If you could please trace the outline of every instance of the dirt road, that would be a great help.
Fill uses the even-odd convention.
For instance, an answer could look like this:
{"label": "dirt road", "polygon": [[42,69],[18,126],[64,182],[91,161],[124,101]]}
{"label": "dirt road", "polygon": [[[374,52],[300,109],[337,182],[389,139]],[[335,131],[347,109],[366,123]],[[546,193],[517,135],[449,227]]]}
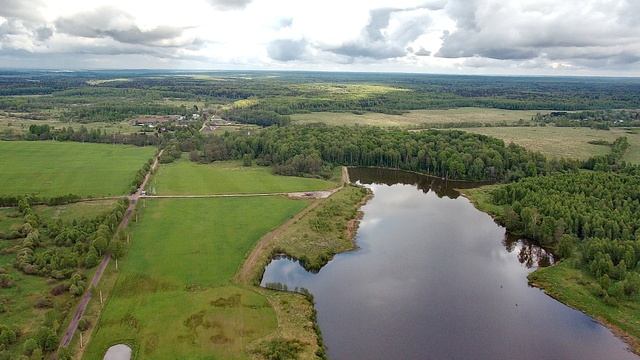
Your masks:
{"label": "dirt road", "polygon": [[[70,344],[77,329],[79,321],[83,316],[92,297],[92,289],[98,285],[104,272],[110,261],[110,255],[106,254],[103,258],[98,266],[89,286],[81,298],[76,308],[74,315],[60,341],[59,347],[66,347]],[[134,212],[138,201],[144,188],[145,188],[153,170],[157,168],[160,155],[163,154],[161,150],[157,155],[150,170],[146,175],[142,183],[136,191],[129,196],[129,205],[117,229],[116,233],[127,227]]]}
{"label": "dirt road", "polygon": [[[155,158],[151,169],[146,175],[142,183],[135,193],[128,196],[129,200],[129,205],[118,228],[116,233],[127,227],[135,210],[138,201],[142,198],[205,198],[228,197],[240,197],[273,196],[282,195],[297,199],[316,199],[316,201],[278,228],[264,236],[259,242],[248,257],[236,278],[241,282],[249,282],[248,278],[251,269],[255,264],[261,251],[267,246],[270,240],[277,235],[290,224],[296,221],[320,204],[320,199],[327,198],[344,187],[349,181],[348,171],[346,167],[342,167],[342,178],[341,185],[337,188],[325,191],[282,193],[266,193],[232,194],[204,195],[166,195],[162,196],[142,195],[142,192],[145,188],[153,171],[157,168],[162,150]],[[70,344],[77,329],[79,321],[83,316],[92,297],[92,289],[98,285],[103,274],[111,259],[108,253],[103,258],[98,266],[89,286],[81,298],[76,309],[73,317],[60,341],[59,347],[66,347]]]}
{"label": "dirt road", "polygon": [[250,284],[253,279],[251,277],[254,272],[254,268],[257,266],[260,256],[269,246],[271,241],[278,236],[290,226],[298,221],[303,217],[322,203],[321,199],[327,198],[344,187],[349,181],[348,169],[346,167],[342,167],[342,174],[341,185],[333,190],[321,192],[325,196],[313,198],[317,199],[307,207],[293,217],[277,228],[263,236],[249,254],[235,277],[235,281],[244,284]]}

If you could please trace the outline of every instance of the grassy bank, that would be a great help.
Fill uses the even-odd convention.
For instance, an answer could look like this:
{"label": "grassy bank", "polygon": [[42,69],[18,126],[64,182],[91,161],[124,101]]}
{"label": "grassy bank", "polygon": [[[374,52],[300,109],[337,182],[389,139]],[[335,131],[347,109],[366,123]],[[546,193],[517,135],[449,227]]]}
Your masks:
{"label": "grassy bank", "polygon": [[[542,289],[548,294],[561,302],[590,316],[609,328],[618,336],[626,341],[634,352],[640,354],[640,300],[637,295],[634,299],[617,299],[615,305],[606,304],[603,297],[598,295],[600,287],[594,277],[572,265],[574,261],[573,257],[549,267],[538,269],[530,274],[528,278],[531,284]],[[491,185],[478,188],[462,190],[463,194],[480,210],[491,214],[499,223],[504,213],[504,208],[493,204],[490,194],[491,190],[502,185]]]}
{"label": "grassy bank", "polygon": [[263,237],[249,256],[236,276],[236,281],[247,286],[251,285],[268,299],[276,314],[278,321],[277,331],[257,345],[257,348],[263,348],[275,339],[290,339],[305,345],[298,355],[298,359],[316,359],[325,355],[319,331],[315,319],[315,310],[312,302],[305,296],[295,293],[258,288],[264,269],[275,254],[282,253],[301,259],[308,268],[318,269],[331,259],[335,254],[353,249],[355,245],[353,241],[359,218],[358,210],[370,196],[368,190],[358,187],[347,185],[329,198],[318,200],[286,223]]}
{"label": "grassy bank", "polygon": [[73,194],[85,197],[92,196],[96,197],[127,194],[137,172],[153,155],[156,149],[152,147],[140,147],[120,145],[45,141],[32,142],[18,141],[0,141],[0,185],[0,195],[13,195],[34,194],[45,197]]}
{"label": "grassy bank", "polygon": [[597,281],[591,276],[571,266],[570,261],[563,261],[553,266],[539,269],[529,275],[529,280],[532,285],[543,289],[546,293],[565,304],[581,311],[596,319],[601,323],[608,327],[618,336],[624,339],[636,353],[640,355],[640,299],[624,300],[618,300],[615,306],[605,304],[602,299],[594,294],[598,286]]}
{"label": "grassy bank", "polygon": [[330,260],[335,254],[353,249],[355,245],[353,241],[353,236],[357,228],[358,210],[368,197],[369,191],[363,188],[349,185],[343,188],[328,198],[323,200],[300,216],[295,218],[293,222],[279,228],[261,240],[259,251],[254,258],[246,262],[237,277],[240,282],[247,283],[259,284],[264,269],[275,254],[286,254],[299,260],[308,270],[318,270]]}
{"label": "grassy bank", "polygon": [[300,192],[331,189],[338,186],[334,183],[320,179],[273,175],[271,168],[258,166],[246,167],[237,161],[216,162],[212,164],[198,164],[182,158],[174,163],[162,165],[147,188],[148,192],[160,195],[216,194],[235,193],[265,193]]}

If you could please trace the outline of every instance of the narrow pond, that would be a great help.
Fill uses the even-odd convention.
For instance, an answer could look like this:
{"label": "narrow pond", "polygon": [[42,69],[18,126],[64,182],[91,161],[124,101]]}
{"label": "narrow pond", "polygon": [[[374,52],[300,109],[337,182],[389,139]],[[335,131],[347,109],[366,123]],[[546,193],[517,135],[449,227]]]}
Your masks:
{"label": "narrow pond", "polygon": [[527,274],[539,266],[545,266],[553,262],[552,257],[536,245],[507,236],[504,228],[496,224],[489,215],[479,211],[466,199],[453,190],[465,185],[442,182],[435,178],[404,172],[373,169],[350,169],[351,179],[372,188],[375,196],[362,209],[364,215],[356,237],[358,250],[338,255],[316,274],[306,272],[296,261],[284,258],[274,259],[266,269],[261,285],[280,283],[291,289],[301,287],[308,289],[315,297],[319,323],[330,359],[639,359],[626,349],[626,345],[607,329],[583,314],[562,304],[527,284]]}

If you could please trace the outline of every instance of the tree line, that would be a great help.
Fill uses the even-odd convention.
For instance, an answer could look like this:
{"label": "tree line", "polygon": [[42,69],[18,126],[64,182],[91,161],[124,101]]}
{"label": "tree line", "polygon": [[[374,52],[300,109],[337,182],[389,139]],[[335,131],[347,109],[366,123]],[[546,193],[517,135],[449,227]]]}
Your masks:
{"label": "tree line", "polygon": [[547,160],[542,154],[528,151],[515,144],[505,145],[502,140],[460,131],[441,131],[433,130],[409,132],[398,129],[382,129],[374,127],[337,127],[318,125],[306,126],[270,127],[250,136],[230,133],[202,138],[195,142],[189,142],[190,156],[192,160],[206,163],[219,160],[240,159],[246,154],[250,154],[259,165],[271,165],[280,173],[289,175],[320,176],[327,173],[327,168],[337,165],[383,167],[415,171],[450,179],[507,181],[559,171],[574,170],[581,166],[579,162],[567,160]]}
{"label": "tree line", "polygon": [[640,177],[620,173],[596,171],[583,171],[578,173],[533,177],[499,187],[491,192],[492,202],[505,208],[500,219],[510,231],[539,241],[542,245],[555,249],[558,254],[566,258],[574,257],[581,268],[593,275],[598,280],[600,287],[598,294],[609,300],[637,295],[640,290],[640,215]]}
{"label": "tree line", "polygon": [[11,139],[19,139],[31,141],[42,140],[70,141],[79,142],[118,144],[125,144],[139,146],[144,146],[157,145],[161,143],[162,134],[157,132],[139,132],[127,134],[119,133],[109,133],[102,129],[89,129],[84,126],[80,126],[77,130],[70,126],[68,127],[56,128],[47,124],[39,125],[30,125],[28,133],[23,136],[15,136]]}

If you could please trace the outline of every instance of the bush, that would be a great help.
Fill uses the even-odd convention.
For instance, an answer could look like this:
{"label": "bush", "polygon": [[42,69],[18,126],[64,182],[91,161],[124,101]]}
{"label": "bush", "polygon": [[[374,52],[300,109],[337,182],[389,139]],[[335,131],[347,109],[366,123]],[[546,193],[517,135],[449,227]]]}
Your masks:
{"label": "bush", "polygon": [[16,284],[15,283],[12,278],[9,274],[0,274],[0,288],[10,288],[14,286]]}
{"label": "bush", "polygon": [[41,327],[36,334],[36,340],[41,348],[45,351],[49,352],[54,350],[57,348],[58,340],[56,335],[53,330],[47,327]]}
{"label": "bush", "polygon": [[59,284],[51,289],[50,294],[54,296],[58,296],[63,294],[64,293],[69,290],[69,285],[67,284]]}
{"label": "bush", "polygon": [[29,338],[24,342],[23,347],[23,354],[28,355],[26,356],[31,356],[36,349],[38,348],[38,344],[36,340],[32,338]]}
{"label": "bush", "polygon": [[6,326],[0,326],[0,347],[2,347],[6,348],[11,345],[17,340],[17,336],[15,331]]}
{"label": "bush", "polygon": [[90,321],[84,318],[83,318],[79,321],[78,325],[78,329],[81,331],[85,331],[89,328],[91,324]]}
{"label": "bush", "polygon": [[36,301],[35,306],[37,308],[53,308],[53,301],[48,297],[43,297],[45,298],[41,298]]}
{"label": "bush", "polygon": [[304,344],[297,340],[278,339],[274,339],[264,343],[257,352],[265,358],[271,360],[281,360],[296,359],[298,358],[298,354],[302,351]]}

